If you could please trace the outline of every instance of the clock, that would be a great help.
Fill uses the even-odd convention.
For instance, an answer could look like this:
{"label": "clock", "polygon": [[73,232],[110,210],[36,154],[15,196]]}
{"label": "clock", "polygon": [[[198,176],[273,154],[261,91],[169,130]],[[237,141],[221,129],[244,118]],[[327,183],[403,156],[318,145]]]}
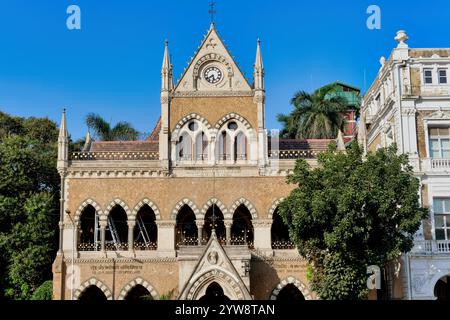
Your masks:
{"label": "clock", "polygon": [[214,66],[210,66],[205,69],[203,73],[204,79],[211,84],[215,84],[219,82],[222,78],[222,72],[219,68]]}

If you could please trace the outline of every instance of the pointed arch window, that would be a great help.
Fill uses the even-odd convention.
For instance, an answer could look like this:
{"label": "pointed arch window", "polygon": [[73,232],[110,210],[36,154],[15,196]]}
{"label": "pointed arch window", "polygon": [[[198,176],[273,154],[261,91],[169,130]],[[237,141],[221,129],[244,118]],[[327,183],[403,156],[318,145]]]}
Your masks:
{"label": "pointed arch window", "polygon": [[225,130],[223,131],[222,131],[219,137],[219,155],[218,159],[221,161],[228,160],[232,159],[231,158],[230,138],[227,132]]}
{"label": "pointed arch window", "polygon": [[208,139],[205,133],[203,131],[197,135],[195,143],[195,160],[198,161],[203,161],[208,160]]}
{"label": "pointed arch window", "polygon": [[192,160],[192,140],[190,136],[185,131],[180,137],[177,146],[177,151],[178,159],[181,161],[188,161]]}
{"label": "pointed arch window", "polygon": [[234,145],[234,149],[235,161],[242,160],[247,160],[247,139],[243,132],[240,132],[235,138]]}

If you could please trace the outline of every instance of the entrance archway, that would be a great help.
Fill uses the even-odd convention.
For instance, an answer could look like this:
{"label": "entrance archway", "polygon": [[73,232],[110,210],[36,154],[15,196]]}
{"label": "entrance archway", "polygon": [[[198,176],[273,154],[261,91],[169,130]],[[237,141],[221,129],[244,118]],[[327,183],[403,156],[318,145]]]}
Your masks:
{"label": "entrance archway", "polygon": [[293,284],[287,284],[279,293],[276,299],[276,300],[283,301],[301,301],[305,300],[305,298],[299,289]]}
{"label": "entrance archway", "polygon": [[208,287],[206,290],[205,295],[199,299],[200,302],[211,303],[222,303],[230,300],[224,293],[224,291],[220,285],[216,282],[212,282]]}
{"label": "entrance archway", "polygon": [[81,301],[98,302],[107,300],[107,298],[101,289],[94,285],[92,285],[88,287],[80,294],[79,299]]}
{"label": "entrance archway", "polygon": [[450,299],[450,276],[445,276],[441,278],[440,278],[435,285],[434,290],[434,294],[437,299],[438,300],[445,301],[449,301]]}
{"label": "entrance archway", "polygon": [[124,300],[131,300],[135,301],[142,300],[154,300],[154,299],[150,292],[143,286],[138,284],[128,292],[129,293],[125,296]]}

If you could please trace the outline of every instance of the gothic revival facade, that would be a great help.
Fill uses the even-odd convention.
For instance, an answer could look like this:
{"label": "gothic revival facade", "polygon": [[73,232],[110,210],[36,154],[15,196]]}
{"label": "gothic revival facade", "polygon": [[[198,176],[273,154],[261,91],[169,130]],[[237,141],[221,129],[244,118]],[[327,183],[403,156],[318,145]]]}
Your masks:
{"label": "gothic revival facade", "polygon": [[178,82],[174,84],[168,43],[165,47],[161,75],[161,116],[151,136],[145,141],[114,142],[92,141],[88,138],[82,151],[69,154],[66,115],[62,117],[59,141],[58,166],[62,181],[61,200],[60,249],[53,265],[55,299],[135,299],[144,295],[158,300],[162,295],[177,299],[200,299],[215,296],[231,299],[314,299],[306,277],[306,264],[289,241],[287,229],[277,213],[277,205],[295,186],[286,184],[286,175],[293,169],[296,158],[303,157],[313,165],[315,155],[326,148],[330,140],[288,140],[269,138],[265,123],[264,67],[258,40],[252,84],[246,79],[219,36],[212,23],[210,29]]}

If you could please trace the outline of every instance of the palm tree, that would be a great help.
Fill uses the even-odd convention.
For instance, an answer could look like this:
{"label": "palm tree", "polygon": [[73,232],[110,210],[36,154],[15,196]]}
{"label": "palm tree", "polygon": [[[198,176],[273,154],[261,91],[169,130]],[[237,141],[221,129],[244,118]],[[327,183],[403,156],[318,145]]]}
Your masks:
{"label": "palm tree", "polygon": [[89,129],[93,131],[93,136],[95,140],[108,141],[121,141],[138,140],[139,132],[132,127],[132,125],[127,122],[118,122],[112,129],[110,124],[101,117],[99,114],[89,113],[86,117],[86,123]]}
{"label": "palm tree", "polygon": [[331,84],[318,89],[311,94],[304,91],[297,92],[291,100],[291,104],[294,106],[294,110],[288,115],[278,114],[277,119],[285,125],[281,133],[282,137],[287,138],[310,139],[314,138],[319,139],[332,139],[336,138],[339,130],[343,130],[345,122],[344,114],[347,110],[347,103],[346,99],[338,95],[332,95],[333,92],[336,92],[337,84]]}

